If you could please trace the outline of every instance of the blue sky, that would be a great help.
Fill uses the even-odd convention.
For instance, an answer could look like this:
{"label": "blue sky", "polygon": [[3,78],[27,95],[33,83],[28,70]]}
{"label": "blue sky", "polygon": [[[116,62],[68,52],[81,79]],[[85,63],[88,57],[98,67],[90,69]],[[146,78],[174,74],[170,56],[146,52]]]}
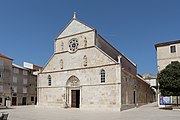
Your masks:
{"label": "blue sky", "polygon": [[77,18],[82,22],[97,29],[97,32],[107,40],[111,44],[122,53],[137,64],[139,74],[146,73],[157,74],[156,51],[153,44],[162,42],[180,39],[180,0],[111,0],[107,1],[103,0],[0,0],[0,52],[14,59],[14,63],[22,65],[23,61],[27,61],[41,66],[45,65],[53,53],[54,45],[54,40],[60,31],[66,26],[73,16],[73,12],[77,11]]}

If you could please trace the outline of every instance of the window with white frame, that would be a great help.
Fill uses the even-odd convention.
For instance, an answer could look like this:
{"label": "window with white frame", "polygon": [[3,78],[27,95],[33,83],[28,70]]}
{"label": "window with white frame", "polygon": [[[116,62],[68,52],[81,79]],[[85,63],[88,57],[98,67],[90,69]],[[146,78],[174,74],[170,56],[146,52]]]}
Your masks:
{"label": "window with white frame", "polygon": [[27,87],[24,86],[23,89],[23,93],[27,93]]}
{"label": "window with white frame", "polygon": [[23,84],[27,84],[28,79],[27,78],[23,78]]}
{"label": "window with white frame", "polygon": [[17,83],[17,77],[13,76],[13,83]]}
{"label": "window with white frame", "polygon": [[28,75],[28,71],[24,70],[23,71],[23,75]]}
{"label": "window with white frame", "polygon": [[100,73],[101,77],[101,83],[105,83],[105,70],[103,68]]}
{"label": "window with white frame", "polygon": [[12,92],[15,93],[17,93],[17,86],[13,86],[12,88]]}

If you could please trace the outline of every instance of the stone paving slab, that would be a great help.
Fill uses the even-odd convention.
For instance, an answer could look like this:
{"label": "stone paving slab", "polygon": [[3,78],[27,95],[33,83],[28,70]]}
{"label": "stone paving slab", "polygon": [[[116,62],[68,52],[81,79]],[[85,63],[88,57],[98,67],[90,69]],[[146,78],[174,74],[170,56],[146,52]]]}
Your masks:
{"label": "stone paving slab", "polygon": [[8,112],[9,114],[8,120],[180,120],[180,111],[165,110],[159,109],[158,108],[154,102],[153,104],[149,104],[138,108],[134,108],[132,109],[119,112],[111,111],[95,111],[97,110],[91,111],[87,110],[75,109],[70,109],[50,108],[46,108],[31,106],[18,106],[12,107],[8,109],[0,109],[0,112]]}

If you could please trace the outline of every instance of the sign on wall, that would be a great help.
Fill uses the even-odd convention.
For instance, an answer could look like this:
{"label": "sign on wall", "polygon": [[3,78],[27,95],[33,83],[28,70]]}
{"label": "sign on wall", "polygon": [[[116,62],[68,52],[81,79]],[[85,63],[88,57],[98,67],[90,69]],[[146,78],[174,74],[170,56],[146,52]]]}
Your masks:
{"label": "sign on wall", "polygon": [[171,97],[169,96],[160,96],[160,105],[172,104],[171,103]]}

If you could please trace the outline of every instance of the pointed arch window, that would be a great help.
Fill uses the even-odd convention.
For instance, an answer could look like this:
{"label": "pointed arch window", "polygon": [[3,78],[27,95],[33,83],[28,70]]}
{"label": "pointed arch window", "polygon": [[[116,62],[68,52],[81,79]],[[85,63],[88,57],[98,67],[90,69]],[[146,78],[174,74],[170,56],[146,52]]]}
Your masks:
{"label": "pointed arch window", "polygon": [[101,83],[104,83],[105,81],[105,71],[106,70],[102,69],[100,75],[101,73]]}
{"label": "pointed arch window", "polygon": [[51,86],[51,75],[48,75],[48,86]]}

